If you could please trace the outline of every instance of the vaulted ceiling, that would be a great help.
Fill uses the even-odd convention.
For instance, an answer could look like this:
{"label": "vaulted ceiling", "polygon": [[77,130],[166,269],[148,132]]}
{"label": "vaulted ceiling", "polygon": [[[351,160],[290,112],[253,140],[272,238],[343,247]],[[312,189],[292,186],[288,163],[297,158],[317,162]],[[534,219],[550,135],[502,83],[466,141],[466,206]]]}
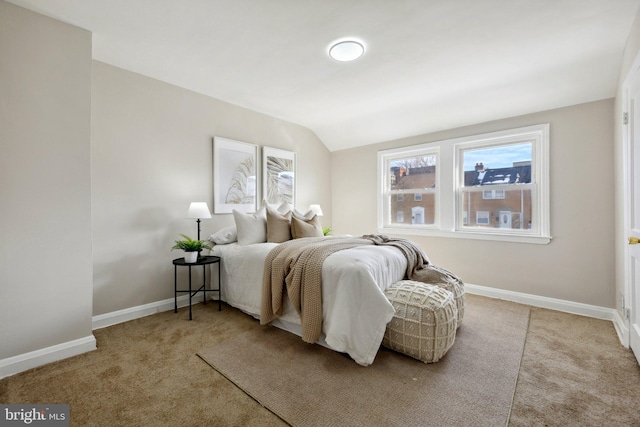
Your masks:
{"label": "vaulted ceiling", "polygon": [[[624,48],[640,0],[8,0],[13,3],[93,32],[93,55],[94,59],[310,128],[332,151],[601,99],[614,97]],[[365,44],[366,54],[354,62],[338,62],[327,56],[331,42],[351,37]]]}

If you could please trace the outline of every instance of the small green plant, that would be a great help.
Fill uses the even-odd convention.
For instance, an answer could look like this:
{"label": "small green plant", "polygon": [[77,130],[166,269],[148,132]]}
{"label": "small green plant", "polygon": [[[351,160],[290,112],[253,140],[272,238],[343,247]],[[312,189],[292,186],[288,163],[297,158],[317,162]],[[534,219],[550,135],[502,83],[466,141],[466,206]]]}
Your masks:
{"label": "small green plant", "polygon": [[332,231],[332,228],[330,227],[323,227],[323,235],[326,236],[330,235]]}
{"label": "small green plant", "polygon": [[193,252],[198,251],[203,249],[207,249],[211,250],[212,248],[206,241],[202,240],[194,240],[183,234],[179,234],[185,239],[183,240],[176,240],[175,245],[171,248],[172,250],[176,249],[180,249],[186,252]]}

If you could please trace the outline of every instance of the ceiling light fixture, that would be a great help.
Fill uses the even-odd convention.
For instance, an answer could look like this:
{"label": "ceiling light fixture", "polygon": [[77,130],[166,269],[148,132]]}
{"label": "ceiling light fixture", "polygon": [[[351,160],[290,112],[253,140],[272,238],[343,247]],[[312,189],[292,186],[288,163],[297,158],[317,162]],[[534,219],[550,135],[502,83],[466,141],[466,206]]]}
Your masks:
{"label": "ceiling light fixture", "polygon": [[352,61],[357,59],[361,57],[364,53],[365,49],[363,44],[359,42],[351,40],[347,40],[338,42],[332,45],[329,50],[329,55],[334,59],[341,62]]}

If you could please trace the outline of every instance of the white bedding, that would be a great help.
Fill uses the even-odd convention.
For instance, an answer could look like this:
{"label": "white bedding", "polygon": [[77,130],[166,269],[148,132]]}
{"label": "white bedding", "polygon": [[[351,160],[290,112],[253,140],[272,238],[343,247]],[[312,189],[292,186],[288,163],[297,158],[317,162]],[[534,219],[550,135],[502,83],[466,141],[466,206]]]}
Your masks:
{"label": "white bedding", "polygon": [[[392,318],[394,309],[383,293],[386,288],[404,277],[407,261],[403,254],[395,247],[370,245],[339,251],[326,258],[322,270],[323,316],[323,344],[334,350],[347,353],[359,364],[367,366],[372,363],[382,340],[386,325]],[[261,243],[243,246],[234,243],[214,246],[210,254],[222,257],[221,277],[222,299],[229,304],[257,318],[260,314],[264,262],[270,250],[275,247],[277,243]],[[300,317],[287,300],[282,317],[274,325],[299,334]]]}

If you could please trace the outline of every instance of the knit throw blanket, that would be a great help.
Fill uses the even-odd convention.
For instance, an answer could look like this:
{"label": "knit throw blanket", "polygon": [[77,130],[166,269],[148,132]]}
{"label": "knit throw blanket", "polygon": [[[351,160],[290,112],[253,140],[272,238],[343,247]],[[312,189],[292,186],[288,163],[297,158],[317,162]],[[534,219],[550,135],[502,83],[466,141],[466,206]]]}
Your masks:
{"label": "knit throw blanket", "polygon": [[322,264],[329,255],[341,250],[372,244],[393,246],[399,249],[407,259],[407,270],[405,278],[432,284],[446,284],[454,294],[458,306],[458,317],[461,322],[464,310],[464,292],[462,281],[452,273],[446,270],[432,265],[423,250],[406,239],[392,238],[382,235],[365,235],[360,238],[354,237],[320,237],[296,239],[282,243],[271,250],[265,261],[262,294],[260,324],[266,326],[282,314],[284,298],[286,294],[300,316],[302,327],[302,339],[306,342],[313,343],[317,342],[322,331]]}
{"label": "knit throw blanket", "polygon": [[393,238],[383,235],[366,235],[361,237],[371,241],[376,245],[382,245],[393,246],[397,248],[404,254],[407,259],[406,279],[429,283],[439,283],[453,281],[460,281],[460,279],[452,273],[444,269],[431,264],[429,259],[422,249],[410,241],[402,238]]}

